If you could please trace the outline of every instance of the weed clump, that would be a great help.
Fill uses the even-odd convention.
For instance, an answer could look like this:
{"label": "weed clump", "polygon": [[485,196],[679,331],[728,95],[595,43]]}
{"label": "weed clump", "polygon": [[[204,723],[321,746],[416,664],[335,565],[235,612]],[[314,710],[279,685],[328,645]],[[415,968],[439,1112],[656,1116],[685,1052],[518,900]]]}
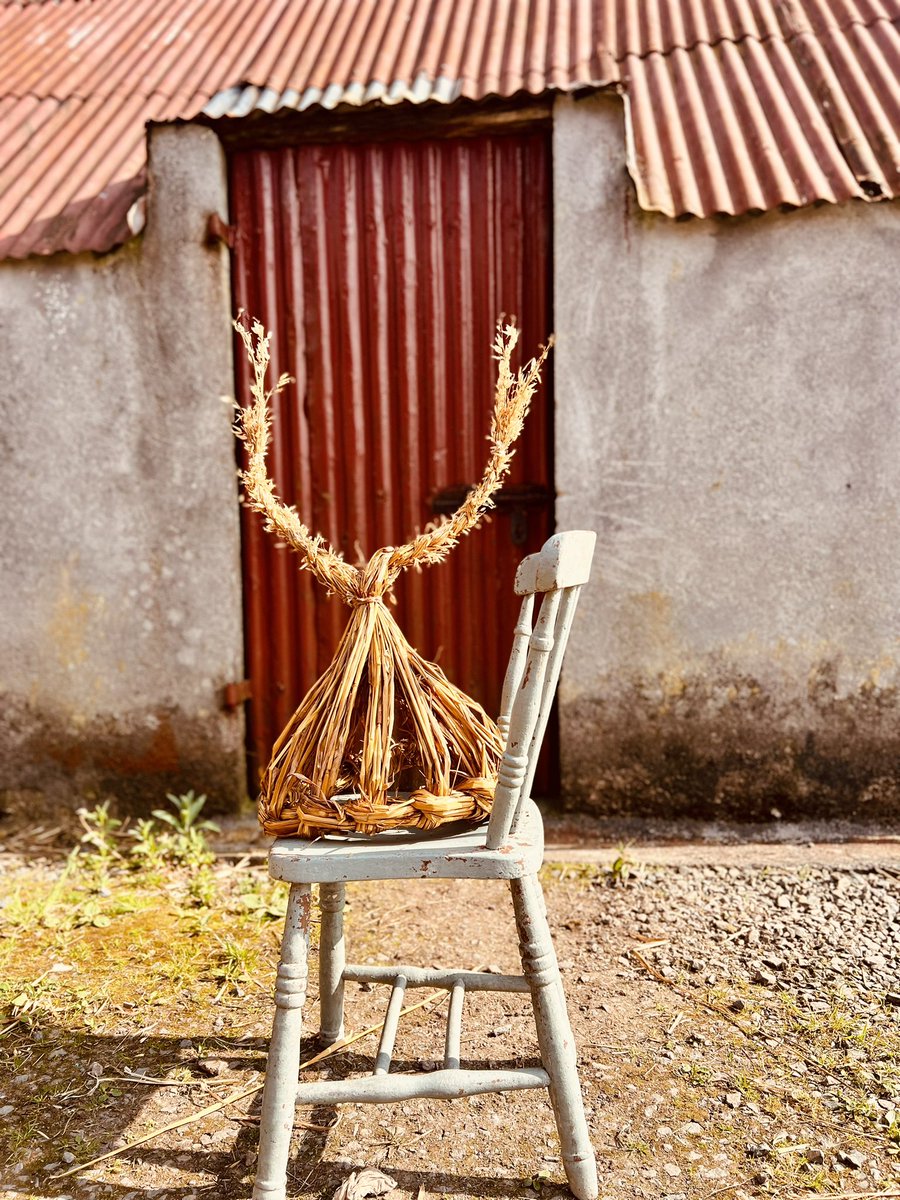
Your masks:
{"label": "weed clump", "polygon": [[207,841],[206,834],[219,832],[219,827],[213,822],[200,816],[206,801],[206,795],[196,796],[192,790],[179,796],[169,793],[166,798],[174,811],[154,809],[151,818],[140,818],[131,830],[126,823],[111,814],[108,799],[91,810],[80,808],[77,813],[84,832],[71,857],[101,880],[105,879],[113,865],[158,870],[170,865],[198,868],[209,865],[215,859]]}

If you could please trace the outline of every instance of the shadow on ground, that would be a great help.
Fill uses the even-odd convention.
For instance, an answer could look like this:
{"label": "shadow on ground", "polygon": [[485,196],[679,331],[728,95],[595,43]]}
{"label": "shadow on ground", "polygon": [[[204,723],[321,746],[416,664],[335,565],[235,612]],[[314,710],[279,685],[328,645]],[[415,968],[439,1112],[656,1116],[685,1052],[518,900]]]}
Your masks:
{"label": "shadow on ground", "polygon": [[[37,1037],[26,1027],[7,1031],[2,1047],[21,1084],[31,1084],[31,1094],[0,1134],[0,1157],[5,1160],[9,1195],[52,1197],[89,1195],[132,1200],[181,1200],[206,1194],[229,1198],[249,1195],[257,1154],[261,1089],[209,1114],[206,1109],[262,1083],[266,1046],[265,1039],[212,1037],[204,1040],[138,1034],[134,1036],[75,1034],[66,1028],[44,1024]],[[289,1192],[329,1196],[354,1172],[374,1164],[368,1159],[327,1159],[328,1138],[340,1119],[339,1109],[323,1106],[299,1111],[289,1171]],[[401,1190],[498,1197],[530,1188],[531,1176],[498,1178],[495,1174],[401,1169],[390,1165],[386,1168]],[[307,1075],[312,1079],[339,1079],[371,1072],[373,1058],[348,1049]],[[29,1135],[36,1136],[46,1151],[43,1163],[18,1170],[17,1149]],[[539,1067],[537,1056],[520,1056],[510,1059],[469,1059],[462,1065],[473,1068]],[[62,1172],[117,1147],[121,1152],[86,1170],[60,1176]],[[422,1061],[406,1058],[392,1062],[392,1071],[420,1071]],[[129,1150],[123,1147],[155,1129],[153,1140]],[[303,1058],[322,1049],[313,1038],[304,1041]],[[165,1183],[175,1172],[183,1177],[183,1183]],[[134,1074],[144,1075],[146,1082],[135,1082]]]}

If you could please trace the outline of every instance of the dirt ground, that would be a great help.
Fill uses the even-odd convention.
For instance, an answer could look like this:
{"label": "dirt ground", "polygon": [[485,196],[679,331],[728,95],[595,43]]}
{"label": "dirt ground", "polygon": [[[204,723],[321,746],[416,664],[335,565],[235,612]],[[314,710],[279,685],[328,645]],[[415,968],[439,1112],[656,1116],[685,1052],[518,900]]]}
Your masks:
{"label": "dirt ground", "polygon": [[[900,854],[896,843],[874,843],[851,850],[803,846],[742,859],[735,846],[699,855],[642,851],[566,849],[543,870],[547,899],[580,1053],[580,1071],[604,1197],[696,1198],[900,1193]],[[235,837],[212,867],[135,872],[120,864],[89,870],[39,846],[7,845],[0,858],[0,1196],[186,1200],[249,1197],[256,1151],[259,1091],[204,1116],[203,1109],[262,1081],[284,889],[267,881],[261,859],[240,857]],[[354,1169],[377,1166],[397,1182],[393,1196],[546,1197],[566,1194],[550,1108],[542,1091],[456,1100],[299,1111],[288,1184],[291,1197],[330,1197]],[[516,971],[516,943],[507,892],[500,884],[434,881],[350,885],[347,930],[351,959]],[[466,999],[462,1065],[535,1065],[536,1048],[527,997],[494,995]],[[392,1069],[428,1069],[443,1056],[444,1003],[403,1019]],[[371,1035],[309,1072],[319,1078],[370,1070],[378,1039]],[[387,991],[348,985],[348,1029],[361,1029],[383,1017]],[[147,1142],[82,1171],[78,1164],[156,1131]],[[309,1010],[315,1004],[315,952]],[[304,1051],[318,1050],[312,1029]]]}

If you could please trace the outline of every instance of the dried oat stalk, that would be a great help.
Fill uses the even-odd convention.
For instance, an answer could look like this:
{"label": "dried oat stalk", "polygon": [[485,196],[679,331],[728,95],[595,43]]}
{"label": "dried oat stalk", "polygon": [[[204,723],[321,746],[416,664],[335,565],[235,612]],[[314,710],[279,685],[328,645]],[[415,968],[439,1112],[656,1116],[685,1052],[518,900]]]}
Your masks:
{"label": "dried oat stalk", "polygon": [[453,515],[434,524],[403,546],[381,548],[362,566],[351,565],[318,535],[311,534],[294,509],[279,500],[266,463],[271,421],[270,400],[290,380],[283,375],[271,389],[267,387],[270,336],[259,322],[235,321],[253,370],[252,403],[239,410],[234,432],[246,446],[246,466],[240,474],[248,504],[264,516],[267,527],[298,552],[302,565],[353,610],[332,663],[306,696],[278,740],[262,782],[259,809],[261,825],[268,834],[310,836],[330,832],[376,832],[399,827],[433,829],[448,821],[483,819],[490,811],[503,745],[499,730],[481,707],[449,682],[440,668],[424,659],[408,644],[384,601],[401,571],[441,561],[462,536],[478,525],[509,470],[513,451],[538,384],[549,346],[516,373],[510,362],[520,334],[513,324],[498,325],[493,351],[498,366],[488,463],[482,478]]}

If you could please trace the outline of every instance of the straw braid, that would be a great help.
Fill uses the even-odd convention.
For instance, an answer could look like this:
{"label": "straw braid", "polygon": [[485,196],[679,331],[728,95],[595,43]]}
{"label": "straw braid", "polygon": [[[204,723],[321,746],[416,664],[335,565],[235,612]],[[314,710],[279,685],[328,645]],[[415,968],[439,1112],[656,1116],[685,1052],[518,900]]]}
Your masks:
{"label": "straw braid", "polygon": [[270,361],[270,335],[256,319],[248,329],[240,317],[232,323],[243,343],[253,370],[251,390],[254,403],[239,409],[234,431],[247,448],[247,466],[239,474],[249,505],[265,517],[265,528],[279,536],[301,555],[301,565],[309,569],[327,589],[348,597],[352,594],[355,571],[320,535],[312,535],[293,508],[276,499],[274,482],[268,476],[266,457],[270,440],[271,416],[269,401],[291,381],[290,375],[282,374],[273,388],[267,390],[265,380]]}

